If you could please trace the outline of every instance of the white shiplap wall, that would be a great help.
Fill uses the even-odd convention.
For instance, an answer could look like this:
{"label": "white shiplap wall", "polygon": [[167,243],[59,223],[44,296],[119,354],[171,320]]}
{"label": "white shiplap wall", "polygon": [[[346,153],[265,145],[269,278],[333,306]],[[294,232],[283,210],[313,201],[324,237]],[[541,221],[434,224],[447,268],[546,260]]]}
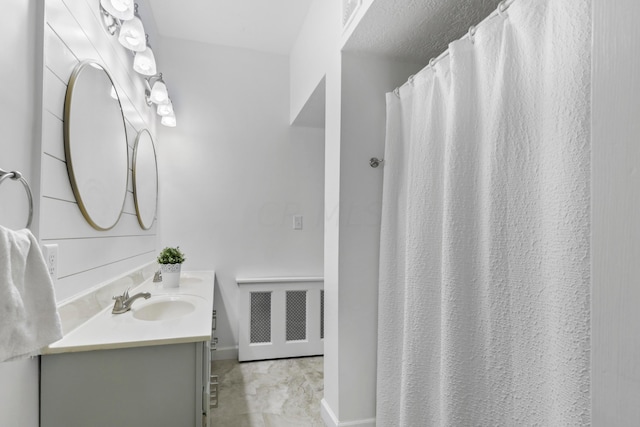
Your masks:
{"label": "white shiplap wall", "polygon": [[[42,244],[58,244],[58,280],[56,284],[56,295],[59,302],[109,279],[113,278],[153,260],[157,249],[156,224],[146,232],[138,225],[133,198],[131,170],[133,149],[137,133],[144,128],[150,129],[157,147],[155,110],[148,107],[144,99],[144,81],[132,68],[132,55],[103,29],[99,14],[99,0],[45,0],[42,151],[40,238]],[[124,111],[129,149],[129,187],[123,213],[116,227],[108,231],[99,231],[92,228],[82,216],[72,191],[66,167],[63,136],[63,123],[64,101],[68,80],[75,66],[84,59],[98,60],[108,70],[117,88]]]}

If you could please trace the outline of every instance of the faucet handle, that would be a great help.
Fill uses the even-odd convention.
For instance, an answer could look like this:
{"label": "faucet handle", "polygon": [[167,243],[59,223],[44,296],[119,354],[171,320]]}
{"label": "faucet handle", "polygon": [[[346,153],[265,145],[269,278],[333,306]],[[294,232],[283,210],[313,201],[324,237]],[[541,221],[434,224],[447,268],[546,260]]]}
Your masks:
{"label": "faucet handle", "polygon": [[160,269],[158,269],[155,273],[153,278],[153,282],[162,282],[162,274]]}
{"label": "faucet handle", "polygon": [[118,296],[113,296],[112,299],[115,300],[114,306],[112,310],[112,313],[117,312],[115,311],[121,310],[124,305],[125,297],[124,295],[116,295]]}
{"label": "faucet handle", "polygon": [[122,295],[117,295],[112,297],[113,300],[119,301],[123,301],[129,298],[129,288],[127,288]]}

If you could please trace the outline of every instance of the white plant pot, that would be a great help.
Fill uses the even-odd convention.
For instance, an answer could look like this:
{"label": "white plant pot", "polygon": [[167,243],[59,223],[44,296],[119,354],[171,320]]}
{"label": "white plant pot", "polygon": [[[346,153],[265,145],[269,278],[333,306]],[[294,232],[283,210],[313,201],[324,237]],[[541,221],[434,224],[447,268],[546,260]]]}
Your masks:
{"label": "white plant pot", "polygon": [[162,275],[162,283],[164,288],[173,288],[178,287],[180,282],[181,264],[161,264],[160,267]]}

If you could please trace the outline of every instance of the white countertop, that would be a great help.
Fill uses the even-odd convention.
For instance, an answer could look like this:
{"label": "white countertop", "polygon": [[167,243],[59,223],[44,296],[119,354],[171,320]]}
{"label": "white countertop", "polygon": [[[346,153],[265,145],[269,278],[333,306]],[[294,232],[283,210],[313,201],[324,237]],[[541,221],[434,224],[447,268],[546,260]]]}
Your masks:
{"label": "white countertop", "polygon": [[[105,308],[86,322],[67,334],[60,340],[43,349],[43,354],[51,354],[135,347],[205,341],[211,340],[212,316],[215,274],[211,271],[205,272],[182,272],[180,286],[176,288],[163,288],[161,283],[155,283],[150,279],[130,291],[130,296],[140,292],[150,292],[152,298],[135,300],[131,310],[122,314],[111,314],[112,307]],[[196,307],[194,311],[181,317],[172,319],[148,321],[134,318],[135,312],[156,300],[165,299],[169,296],[176,297],[180,295],[187,295],[186,299],[193,302]]]}

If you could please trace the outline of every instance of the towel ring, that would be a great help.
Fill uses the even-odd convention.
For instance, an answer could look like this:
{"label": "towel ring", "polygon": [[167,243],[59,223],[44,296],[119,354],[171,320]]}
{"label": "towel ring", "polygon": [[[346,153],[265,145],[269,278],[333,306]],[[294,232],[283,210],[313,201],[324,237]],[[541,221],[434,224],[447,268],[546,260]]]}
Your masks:
{"label": "towel ring", "polygon": [[4,180],[9,179],[16,180],[21,182],[25,190],[28,197],[29,205],[29,214],[27,223],[26,228],[30,228],[32,222],[33,216],[33,200],[32,193],[30,187],[28,183],[21,173],[17,171],[13,171],[9,172],[0,169],[0,185]]}

